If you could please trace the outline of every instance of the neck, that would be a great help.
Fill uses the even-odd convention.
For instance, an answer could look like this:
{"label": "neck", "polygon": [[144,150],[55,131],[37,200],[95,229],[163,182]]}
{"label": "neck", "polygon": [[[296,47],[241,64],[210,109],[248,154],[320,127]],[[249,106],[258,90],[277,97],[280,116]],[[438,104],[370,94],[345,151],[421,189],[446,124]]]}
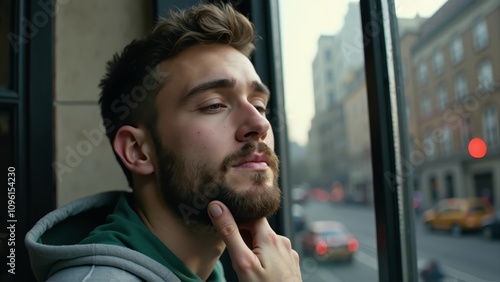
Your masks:
{"label": "neck", "polygon": [[134,203],[136,212],[146,226],[183,262],[190,270],[204,281],[206,281],[212,272],[217,261],[225,248],[225,244],[211,227],[193,226],[192,221],[188,226],[185,221],[177,217],[165,204],[159,188],[154,185],[143,185],[138,189],[134,189]]}

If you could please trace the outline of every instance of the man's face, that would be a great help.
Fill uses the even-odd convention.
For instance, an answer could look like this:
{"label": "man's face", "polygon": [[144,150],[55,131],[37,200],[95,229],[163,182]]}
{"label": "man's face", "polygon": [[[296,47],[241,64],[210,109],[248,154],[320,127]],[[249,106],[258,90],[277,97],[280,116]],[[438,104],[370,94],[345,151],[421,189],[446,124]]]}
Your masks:
{"label": "man's face", "polygon": [[278,185],[279,163],[274,151],[274,139],[270,125],[265,116],[265,111],[269,98],[269,91],[261,82],[248,58],[232,47],[221,45],[196,45],[161,63],[161,69],[169,74],[166,83],[157,97],[158,119],[156,147],[158,152],[157,171],[163,196],[168,207],[184,220],[188,224],[193,221],[207,225],[211,225],[206,209],[210,200],[218,199],[228,206],[237,222],[245,222],[273,214],[280,207],[281,195]]}

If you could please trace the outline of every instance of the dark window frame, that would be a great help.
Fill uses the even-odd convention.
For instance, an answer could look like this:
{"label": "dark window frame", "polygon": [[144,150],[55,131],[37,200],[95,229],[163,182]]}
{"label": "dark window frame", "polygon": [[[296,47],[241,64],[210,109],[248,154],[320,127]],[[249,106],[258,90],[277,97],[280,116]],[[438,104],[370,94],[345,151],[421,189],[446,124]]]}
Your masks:
{"label": "dark window frame", "polygon": [[[53,157],[53,111],[52,107],[53,81],[52,67],[53,63],[53,17],[47,13],[37,0],[19,0],[12,3],[12,22],[10,34],[21,38],[16,49],[10,44],[10,71],[9,86],[0,88],[0,105],[12,112],[12,129],[14,149],[12,166],[16,169],[16,224],[16,275],[4,277],[10,281],[31,281],[36,280],[31,270],[28,254],[24,244],[24,237],[28,230],[44,215],[56,207],[56,193],[52,167]],[[33,15],[41,16],[43,12],[47,20],[44,25],[36,26],[36,34],[31,30],[26,29],[26,22],[33,23]]]}

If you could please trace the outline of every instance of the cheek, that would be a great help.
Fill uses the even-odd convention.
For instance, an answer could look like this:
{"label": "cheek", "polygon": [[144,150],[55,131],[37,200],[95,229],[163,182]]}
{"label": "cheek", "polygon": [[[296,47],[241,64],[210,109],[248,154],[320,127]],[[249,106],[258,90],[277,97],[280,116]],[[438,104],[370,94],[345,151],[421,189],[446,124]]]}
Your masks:
{"label": "cheek", "polygon": [[171,149],[184,156],[186,159],[198,161],[205,163],[209,160],[213,160],[217,162],[221,160],[231,152],[230,140],[232,140],[229,135],[229,131],[210,128],[207,126],[191,126],[178,128],[175,135],[170,136],[169,145]]}

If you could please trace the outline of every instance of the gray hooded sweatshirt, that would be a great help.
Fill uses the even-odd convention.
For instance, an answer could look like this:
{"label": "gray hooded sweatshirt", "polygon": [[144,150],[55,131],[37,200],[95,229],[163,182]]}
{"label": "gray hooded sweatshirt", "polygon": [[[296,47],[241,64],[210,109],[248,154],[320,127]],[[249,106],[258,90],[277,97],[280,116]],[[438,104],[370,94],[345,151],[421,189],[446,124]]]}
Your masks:
{"label": "gray hooded sweatshirt", "polygon": [[[202,281],[193,273],[147,228],[129,205],[130,193],[117,191],[103,193],[78,200],[53,211],[38,221],[25,238],[25,243],[30,255],[31,266],[38,281],[59,281],[63,282],[76,281]],[[222,264],[218,261],[208,281],[225,281],[223,271]]]}

